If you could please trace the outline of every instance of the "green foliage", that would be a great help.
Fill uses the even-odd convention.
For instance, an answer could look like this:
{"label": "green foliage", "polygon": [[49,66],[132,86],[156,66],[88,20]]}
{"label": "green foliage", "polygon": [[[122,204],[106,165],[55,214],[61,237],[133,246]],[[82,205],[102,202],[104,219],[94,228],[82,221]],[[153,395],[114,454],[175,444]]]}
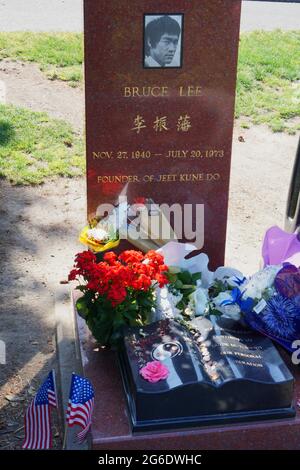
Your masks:
{"label": "green foliage", "polygon": [[221,281],[219,280],[215,280],[212,287],[210,288],[209,293],[211,297],[216,297],[221,293],[227,290],[228,290],[229,286]]}
{"label": "green foliage", "polygon": [[187,271],[180,271],[176,273],[168,274],[168,277],[170,281],[168,288],[171,292],[177,293],[179,290],[183,297],[176,306],[179,309],[184,313],[190,299],[190,295],[195,291],[198,280],[201,280],[201,274],[200,272],[192,274]]}
{"label": "green foliage", "polygon": [[243,117],[243,128],[249,127],[250,123],[267,125],[275,132],[285,131],[293,135],[299,128],[300,106],[300,31],[293,31],[285,32],[277,30],[272,32],[258,31],[241,35],[239,54],[236,108],[236,118]]}
{"label": "green foliage", "polygon": [[6,178],[14,184],[39,184],[45,181],[47,177],[63,176],[72,177],[84,174],[85,164],[83,143],[81,137],[74,133],[70,125],[63,121],[50,118],[46,113],[35,112],[25,109],[12,106],[0,105],[0,177]]}
{"label": "green foliage", "polygon": [[141,327],[151,322],[152,310],[155,306],[155,302],[153,290],[147,291],[137,291],[131,290],[125,301],[114,307],[104,296],[100,296],[96,297],[94,293],[83,286],[79,286],[83,292],[83,296],[77,300],[76,306],[78,313],[86,322],[93,336],[101,346],[109,346],[114,348],[118,348],[123,329],[127,326],[134,327]]}

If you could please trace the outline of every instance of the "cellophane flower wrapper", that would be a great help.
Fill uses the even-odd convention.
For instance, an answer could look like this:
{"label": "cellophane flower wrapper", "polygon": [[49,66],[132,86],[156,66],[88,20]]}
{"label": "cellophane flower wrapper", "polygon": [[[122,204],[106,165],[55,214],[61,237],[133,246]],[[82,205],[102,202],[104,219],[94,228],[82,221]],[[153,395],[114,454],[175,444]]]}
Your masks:
{"label": "cellophane flower wrapper", "polygon": [[293,265],[289,263],[284,263],[282,269],[278,272],[274,283],[276,291],[285,297],[294,300],[295,304],[300,308],[300,269]]}
{"label": "cellophane flower wrapper", "polygon": [[[274,280],[274,294],[262,306],[261,310],[256,308],[246,313],[245,318],[247,324],[256,330],[272,339],[280,344],[289,351],[293,353],[293,342],[299,338],[300,334],[300,270],[293,265],[288,263],[284,263],[277,273]],[[265,269],[271,268],[270,266]]]}
{"label": "cellophane flower wrapper", "polygon": [[192,274],[201,273],[201,286],[204,288],[208,288],[212,285],[214,281],[218,280],[222,281],[226,278],[232,278],[234,277],[243,278],[243,274],[239,271],[235,269],[223,266],[218,268],[215,272],[208,270],[209,258],[206,253],[201,253],[186,259],[188,255],[197,250],[196,246],[187,243],[173,242],[169,242],[158,250],[156,251],[164,256],[165,263],[170,267],[176,267],[187,271]]}
{"label": "cellophane flower wrapper", "polygon": [[212,281],[213,277],[213,273],[208,268],[209,258],[205,253],[201,253],[193,257],[186,259],[188,255],[197,249],[194,245],[186,243],[175,242],[171,241],[156,251],[164,256],[165,263],[170,267],[175,267],[181,269],[181,270],[190,272],[192,274],[199,272],[201,272],[202,276],[201,280],[204,287],[208,287]]}
{"label": "cellophane flower wrapper", "polygon": [[[175,242],[170,242],[157,251],[164,255],[166,264],[191,273],[201,273],[201,280],[197,284],[195,291],[191,296],[191,303],[195,316],[208,314],[207,305],[213,304],[219,314],[237,321],[242,319],[253,329],[277,342],[289,351],[293,351],[292,346],[294,339],[299,339],[300,329],[300,309],[299,305],[300,295],[300,270],[289,264],[280,264],[268,266],[248,278],[243,277],[241,272],[231,268],[219,267],[214,273],[208,269],[209,258],[206,254],[202,253],[188,259],[185,257],[197,249],[193,245]],[[172,312],[175,312],[174,318],[181,318],[174,299],[171,299],[168,317],[172,317]],[[214,297],[211,293],[211,287],[220,280],[223,289]]]}
{"label": "cellophane flower wrapper", "polygon": [[[221,315],[238,320],[240,317],[241,310],[239,306],[233,305],[231,290],[237,289],[237,286],[245,279],[242,273],[236,269],[225,267],[220,267],[214,272],[209,270],[208,266],[209,262],[209,258],[204,252],[188,258],[186,257],[198,249],[192,244],[171,241],[156,251],[163,255],[166,263],[171,270],[175,268],[184,272],[189,272],[193,277],[199,275],[199,279],[194,284],[192,291],[189,295],[189,303],[183,313],[191,317],[195,316],[206,315],[214,309]],[[182,318],[182,312],[177,307],[176,301],[182,300],[168,290],[168,287],[164,287],[158,295],[157,319],[170,318]],[[224,283],[227,287],[226,298],[228,305],[214,304],[214,299],[210,297],[209,290],[215,283]]]}
{"label": "cellophane flower wrapper", "polygon": [[258,313],[254,310],[246,313],[245,320],[248,325],[280,344],[290,352],[294,352],[293,342],[300,338],[300,238],[299,233],[288,233],[276,226],[267,230],[263,243],[262,252],[265,267],[272,269],[272,265],[279,265],[280,267],[274,279],[273,290],[273,296],[266,302],[266,306]]}
{"label": "cellophane flower wrapper", "polygon": [[252,310],[252,311],[246,313],[244,318],[248,326],[273,340],[278,343],[290,352],[294,352],[293,343],[295,340],[299,340],[300,328],[300,310],[296,304],[278,294],[274,296],[271,300],[267,302],[267,305],[262,312],[258,314]]}
{"label": "cellophane flower wrapper", "polygon": [[284,262],[288,262],[298,267],[300,266],[300,233],[296,233],[292,234],[287,232],[276,226],[274,226],[267,230],[265,235],[262,250],[262,254],[265,266],[272,265],[283,264]]}

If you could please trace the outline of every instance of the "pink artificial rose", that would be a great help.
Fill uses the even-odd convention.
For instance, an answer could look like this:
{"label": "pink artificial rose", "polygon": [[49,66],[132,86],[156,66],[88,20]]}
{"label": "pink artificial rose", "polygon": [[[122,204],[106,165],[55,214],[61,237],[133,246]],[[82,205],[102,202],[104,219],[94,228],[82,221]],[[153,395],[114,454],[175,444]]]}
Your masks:
{"label": "pink artificial rose", "polygon": [[159,380],[163,380],[167,378],[169,374],[169,369],[159,361],[151,361],[153,362],[148,362],[140,371],[140,373],[144,379],[150,381],[148,382],[155,383],[159,381]]}

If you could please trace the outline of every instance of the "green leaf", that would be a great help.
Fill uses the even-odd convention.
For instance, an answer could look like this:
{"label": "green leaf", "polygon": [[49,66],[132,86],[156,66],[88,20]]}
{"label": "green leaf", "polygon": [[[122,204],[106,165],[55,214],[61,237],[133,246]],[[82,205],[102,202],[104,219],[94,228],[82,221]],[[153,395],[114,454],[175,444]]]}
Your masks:
{"label": "green leaf", "polygon": [[177,274],[168,272],[166,275],[170,283],[175,283],[177,279]]}
{"label": "green leaf", "polygon": [[86,286],[80,285],[78,286],[74,289],[81,291],[81,292],[85,292],[86,290]]}
{"label": "green leaf", "polygon": [[136,312],[138,310],[138,306],[136,302],[134,302],[132,303],[127,306],[127,310],[129,311]]}
{"label": "green leaf", "polygon": [[178,274],[178,279],[184,284],[191,284],[192,280],[192,278],[191,274],[187,271],[182,271],[182,272]]}
{"label": "green leaf", "polygon": [[181,280],[177,279],[174,285],[175,288],[180,290],[182,288],[183,284]]}
{"label": "green leaf", "polygon": [[221,316],[222,314],[221,312],[215,309],[211,308],[210,309],[209,314],[212,315],[217,316]]}
{"label": "green leaf", "polygon": [[76,308],[78,313],[81,317],[86,318],[89,312],[89,307],[85,297],[83,296],[76,301]]}
{"label": "green leaf", "polygon": [[192,279],[193,283],[195,283],[196,284],[198,280],[201,280],[202,275],[203,274],[199,272],[197,273],[192,274]]}

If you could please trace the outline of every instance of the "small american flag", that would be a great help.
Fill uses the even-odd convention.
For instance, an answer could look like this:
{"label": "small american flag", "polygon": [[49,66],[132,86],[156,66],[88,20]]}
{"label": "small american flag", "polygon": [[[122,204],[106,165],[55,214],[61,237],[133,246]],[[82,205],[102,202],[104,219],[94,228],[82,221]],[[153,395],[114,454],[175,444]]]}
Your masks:
{"label": "small american flag", "polygon": [[51,421],[50,418],[50,407],[57,407],[57,403],[55,381],[54,371],[51,371],[47,378],[39,389],[36,395],[27,409],[24,419],[25,421],[25,437],[22,449],[47,449],[51,448],[52,444]]}
{"label": "small american flag", "polygon": [[68,426],[71,427],[77,424],[83,429],[77,436],[80,442],[84,440],[90,428],[94,404],[94,390],[92,384],[85,378],[83,378],[73,373],[72,377],[69,401],[66,418]]}

